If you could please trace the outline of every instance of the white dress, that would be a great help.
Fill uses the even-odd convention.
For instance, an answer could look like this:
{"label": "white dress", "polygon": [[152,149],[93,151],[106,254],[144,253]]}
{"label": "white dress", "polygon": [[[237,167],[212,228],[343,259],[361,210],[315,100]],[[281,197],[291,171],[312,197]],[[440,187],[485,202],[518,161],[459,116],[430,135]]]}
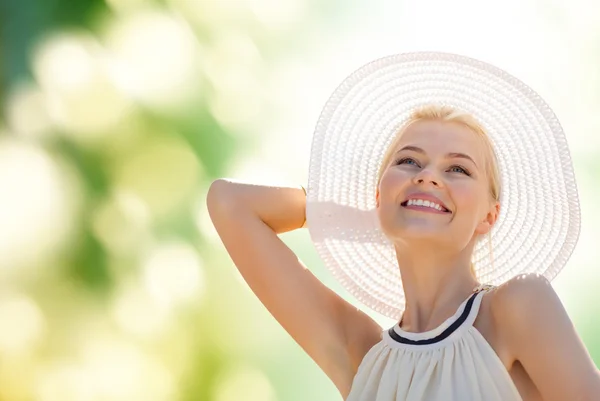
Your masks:
{"label": "white dress", "polygon": [[364,357],[353,380],[350,393],[345,401],[518,401],[522,399],[508,372],[493,349],[473,324],[478,313],[483,295],[488,290],[483,290],[474,293],[460,305],[455,314],[435,329],[427,332],[417,333],[405,332],[397,325],[382,332],[382,340],[371,348]]}

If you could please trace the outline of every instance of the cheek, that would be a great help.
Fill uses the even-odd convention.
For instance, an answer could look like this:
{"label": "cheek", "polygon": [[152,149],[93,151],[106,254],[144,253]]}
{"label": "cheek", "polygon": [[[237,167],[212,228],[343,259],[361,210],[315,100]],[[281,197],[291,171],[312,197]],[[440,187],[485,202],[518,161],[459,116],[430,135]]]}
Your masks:
{"label": "cheek", "polygon": [[452,195],[453,200],[463,216],[468,215],[476,216],[481,207],[482,200],[485,196],[485,192],[479,186],[464,184],[466,185],[457,185],[453,188]]}
{"label": "cheek", "polygon": [[383,175],[381,179],[379,187],[382,199],[389,198],[390,196],[395,197],[400,189],[405,186],[410,179],[407,173],[402,171],[398,169],[388,169]]}

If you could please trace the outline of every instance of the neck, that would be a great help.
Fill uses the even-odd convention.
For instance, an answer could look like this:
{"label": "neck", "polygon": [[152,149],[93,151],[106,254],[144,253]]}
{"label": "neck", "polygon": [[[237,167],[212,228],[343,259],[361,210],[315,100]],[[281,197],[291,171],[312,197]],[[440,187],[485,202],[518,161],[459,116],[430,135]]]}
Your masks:
{"label": "neck", "polygon": [[466,249],[462,252],[458,253],[443,252],[432,244],[411,244],[409,249],[407,243],[395,246],[406,302],[401,324],[404,331],[422,332],[434,329],[455,313],[458,307],[480,283],[471,274],[470,267],[471,249]]}

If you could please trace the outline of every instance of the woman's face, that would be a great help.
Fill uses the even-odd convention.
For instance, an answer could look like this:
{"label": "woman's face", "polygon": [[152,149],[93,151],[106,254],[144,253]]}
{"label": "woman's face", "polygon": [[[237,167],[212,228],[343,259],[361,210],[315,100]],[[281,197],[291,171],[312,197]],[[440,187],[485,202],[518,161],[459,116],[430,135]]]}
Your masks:
{"label": "woman's face", "polygon": [[462,249],[479,235],[487,233],[495,222],[499,211],[499,204],[491,198],[489,181],[485,169],[485,149],[481,138],[468,128],[460,124],[435,121],[420,121],[409,126],[396,145],[390,163],[383,173],[377,193],[378,214],[383,230],[390,239],[426,239],[438,242],[451,243]]}

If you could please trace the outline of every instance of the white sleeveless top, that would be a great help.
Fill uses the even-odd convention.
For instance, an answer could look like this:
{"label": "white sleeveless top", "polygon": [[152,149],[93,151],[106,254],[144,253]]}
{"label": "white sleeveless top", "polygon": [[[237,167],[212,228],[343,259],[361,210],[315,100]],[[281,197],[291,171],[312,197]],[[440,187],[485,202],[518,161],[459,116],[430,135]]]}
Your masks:
{"label": "white sleeveless top", "polygon": [[349,396],[345,401],[423,401],[523,401],[508,372],[493,349],[481,334],[473,325],[481,304],[485,289],[474,293],[460,305],[455,314],[435,329],[427,332],[417,333],[405,332],[400,327],[400,323],[382,332],[382,340],[371,348],[364,357],[353,380]]}

